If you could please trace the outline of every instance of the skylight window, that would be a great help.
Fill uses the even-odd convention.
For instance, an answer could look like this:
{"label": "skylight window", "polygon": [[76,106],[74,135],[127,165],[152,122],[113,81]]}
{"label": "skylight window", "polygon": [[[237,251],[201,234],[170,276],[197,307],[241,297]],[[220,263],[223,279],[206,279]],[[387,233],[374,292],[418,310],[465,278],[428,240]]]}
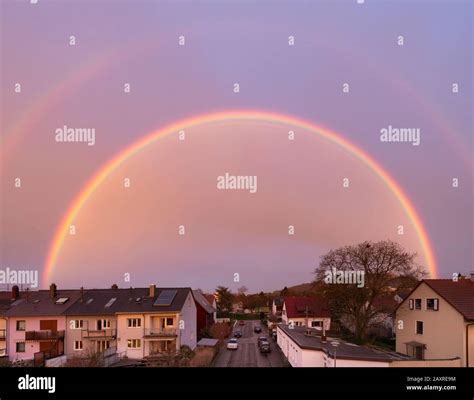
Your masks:
{"label": "skylight window", "polygon": [[116,300],[118,298],[111,298],[107,303],[105,306],[105,308],[109,308]]}
{"label": "skylight window", "polygon": [[56,300],[55,304],[61,305],[66,303],[69,299],[68,297],[61,297]]}

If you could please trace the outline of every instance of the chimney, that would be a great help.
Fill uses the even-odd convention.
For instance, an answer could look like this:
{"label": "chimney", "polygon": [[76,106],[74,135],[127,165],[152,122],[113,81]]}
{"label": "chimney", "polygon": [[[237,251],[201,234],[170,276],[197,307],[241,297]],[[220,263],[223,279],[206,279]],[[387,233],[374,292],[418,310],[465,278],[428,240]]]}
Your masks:
{"label": "chimney", "polygon": [[55,298],[57,293],[57,287],[55,283],[52,283],[50,286],[50,291],[49,289],[50,295],[51,298]]}
{"label": "chimney", "polygon": [[156,286],[155,284],[151,284],[149,287],[149,296],[150,298],[154,298],[156,293]]}
{"label": "chimney", "polygon": [[111,287],[111,289],[116,290],[118,289],[118,285],[117,284],[113,284]]}
{"label": "chimney", "polygon": [[80,301],[83,302],[84,302],[84,287],[81,287],[80,290]]}
{"label": "chimney", "polygon": [[12,300],[16,300],[20,297],[20,293],[19,288],[17,285],[14,285],[12,288]]}

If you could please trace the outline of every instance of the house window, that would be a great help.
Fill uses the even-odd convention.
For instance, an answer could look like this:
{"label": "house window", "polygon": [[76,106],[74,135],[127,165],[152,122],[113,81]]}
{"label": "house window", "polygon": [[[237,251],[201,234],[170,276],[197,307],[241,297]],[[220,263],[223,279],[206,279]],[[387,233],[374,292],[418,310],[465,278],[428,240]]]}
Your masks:
{"label": "house window", "polygon": [[323,322],[321,321],[312,321],[311,323],[311,327],[321,327],[323,326]]}
{"label": "house window", "polygon": [[73,329],[82,329],[83,327],[83,320],[71,320],[70,325],[72,330]]}
{"label": "house window", "polygon": [[416,321],[416,334],[420,334],[421,335],[423,334],[423,330],[424,326],[423,325],[423,321]]}
{"label": "house window", "polygon": [[139,318],[127,318],[127,327],[130,328],[137,328],[141,327],[141,319]]}
{"label": "house window", "polygon": [[417,310],[421,310],[422,306],[422,300],[420,299],[415,299],[415,309]]}
{"label": "house window", "polygon": [[173,326],[174,324],[174,319],[169,317],[167,318],[166,319],[166,326]]}
{"label": "house window", "polygon": [[136,349],[141,348],[141,339],[128,339],[127,343],[127,347],[131,349]]}
{"label": "house window", "polygon": [[110,329],[111,325],[111,321],[106,319],[99,319],[101,320],[97,320],[97,330],[99,330]]}
{"label": "house window", "polygon": [[74,350],[78,351],[79,350],[83,350],[83,342],[81,340],[78,340],[74,341]]}
{"label": "house window", "polygon": [[435,298],[428,298],[426,301],[426,308],[427,310],[438,311],[439,305],[439,299]]}
{"label": "house window", "polygon": [[19,331],[25,331],[26,325],[26,321],[24,320],[20,320],[16,321],[16,330]]}
{"label": "house window", "polygon": [[409,299],[409,309],[412,310],[414,309],[414,301],[413,299]]}
{"label": "house window", "polygon": [[110,348],[110,341],[106,340],[100,340],[96,342],[96,349],[99,353],[104,351]]}
{"label": "house window", "polygon": [[23,342],[17,342],[16,345],[16,351],[17,353],[21,353],[25,352],[25,343]]}

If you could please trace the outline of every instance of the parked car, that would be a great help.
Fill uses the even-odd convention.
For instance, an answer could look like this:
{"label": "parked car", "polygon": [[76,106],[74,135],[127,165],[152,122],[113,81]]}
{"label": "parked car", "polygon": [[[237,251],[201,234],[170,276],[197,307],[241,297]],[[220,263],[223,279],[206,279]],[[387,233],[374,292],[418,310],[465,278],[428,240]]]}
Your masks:
{"label": "parked car", "polygon": [[233,350],[237,350],[238,348],[238,340],[236,338],[232,338],[228,341],[227,345],[227,349]]}
{"label": "parked car", "polygon": [[258,347],[260,347],[262,342],[267,342],[268,344],[268,338],[265,336],[260,336],[258,339]]}
{"label": "parked car", "polygon": [[240,327],[241,326],[245,325],[245,321],[244,320],[240,320],[239,323]]}
{"label": "parked car", "polygon": [[262,328],[259,326],[255,326],[254,328],[254,332],[256,333],[260,333],[262,332]]}
{"label": "parked car", "polygon": [[241,338],[242,336],[242,332],[240,330],[236,330],[234,333],[234,337],[237,338]]}
{"label": "parked car", "polygon": [[271,348],[269,342],[265,341],[262,341],[260,344],[259,351],[260,349],[260,353],[269,353],[271,352]]}

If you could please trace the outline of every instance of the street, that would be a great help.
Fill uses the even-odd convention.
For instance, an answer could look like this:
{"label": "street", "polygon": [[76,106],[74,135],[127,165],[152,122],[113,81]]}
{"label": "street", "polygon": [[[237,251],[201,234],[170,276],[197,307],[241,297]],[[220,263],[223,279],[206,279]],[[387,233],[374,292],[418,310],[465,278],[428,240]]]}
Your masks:
{"label": "street", "polygon": [[[258,336],[269,336],[267,329],[262,329],[262,333],[258,334],[253,331],[254,326],[260,326],[260,321],[254,320],[247,320],[243,326],[235,325],[233,332],[239,329],[242,333],[242,337],[238,339],[238,350],[228,350],[225,346],[221,348],[219,353],[216,358],[213,365],[216,367],[284,367],[285,365],[282,353],[278,350],[276,343],[269,337],[269,341],[271,348],[271,353],[260,353],[257,343]],[[234,337],[232,332],[230,337]],[[227,339],[225,343],[227,344]]]}

